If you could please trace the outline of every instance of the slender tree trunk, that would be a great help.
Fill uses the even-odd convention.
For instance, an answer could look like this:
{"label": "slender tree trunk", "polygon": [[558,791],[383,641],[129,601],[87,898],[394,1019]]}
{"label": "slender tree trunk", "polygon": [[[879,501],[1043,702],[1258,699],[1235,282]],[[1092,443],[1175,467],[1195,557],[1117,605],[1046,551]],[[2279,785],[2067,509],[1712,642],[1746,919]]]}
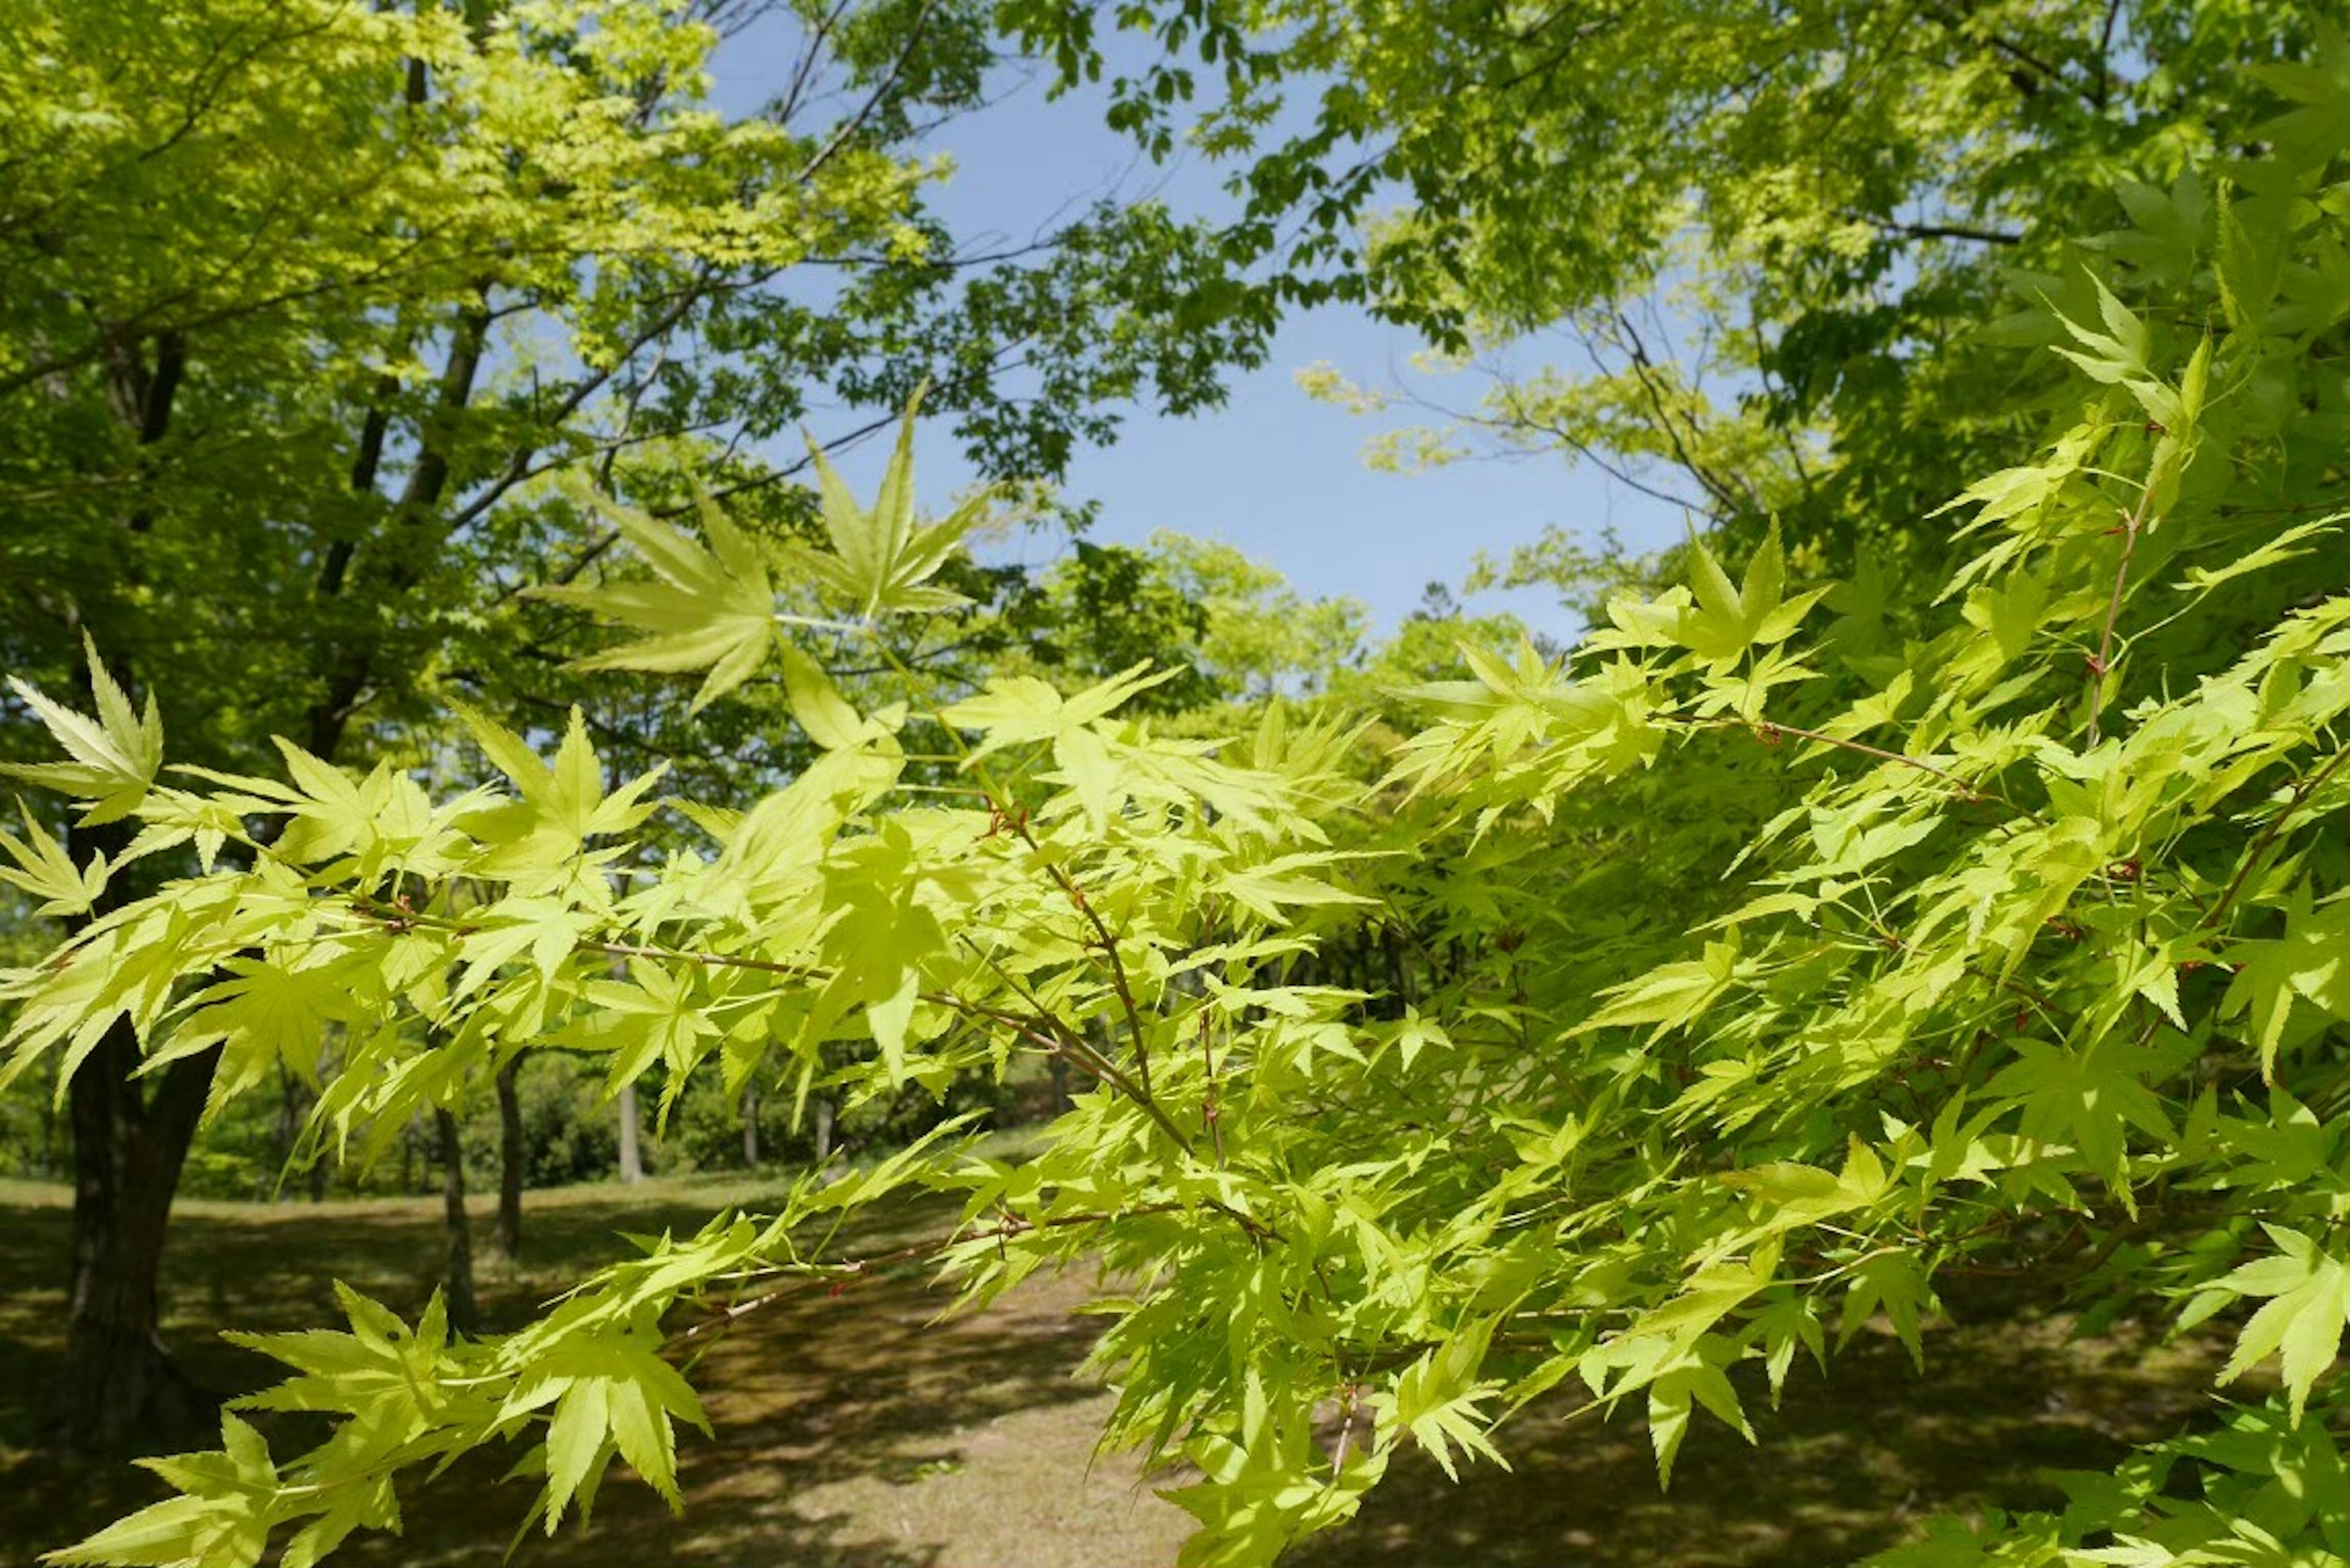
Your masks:
{"label": "slender tree trunk", "polygon": [[[160,1279],[170,1208],[221,1053],[217,1046],[175,1063],[152,1081],[132,1076],[143,1064],[136,1034],[119,1020],[75,1073],[68,1089],[75,1181],[74,1246],[64,1371],[58,1391],[61,1436],[69,1446],[87,1451],[173,1443],[189,1434],[211,1404],[171,1360],[160,1336]],[[152,446],[166,434],[186,362],[186,344],[177,332],[158,336],[151,364],[140,341],[127,334],[109,335],[104,363],[109,398],[116,418],[140,447]],[[116,824],[68,833],[73,852],[95,846],[115,858],[129,842],[127,825]],[[121,519],[125,544],[150,532],[154,516],[142,506]],[[123,581],[137,583],[136,557],[125,556]],[[134,677],[117,651],[115,675],[127,681]],[[94,697],[86,676],[80,691],[86,704]]]}
{"label": "slender tree trunk", "polygon": [[641,1158],[639,1104],[634,1083],[622,1086],[618,1097],[619,1149],[618,1158],[619,1180],[632,1185],[642,1180],[645,1174]]}
{"label": "slender tree trunk", "polygon": [[76,1180],[73,1267],[60,1409],[62,1438],[83,1452],[171,1446],[194,1434],[213,1405],[172,1361],[160,1334],[161,1262],[172,1196],[218,1060],[218,1046],[173,1064],[154,1080],[134,1079],[141,1056],[132,1031],[119,1023],[73,1076],[68,1093]]}
{"label": "slender tree trunk", "polygon": [[760,1166],[760,1148],[758,1116],[759,1099],[756,1083],[746,1083],[741,1103],[741,1114],[743,1158],[746,1169],[756,1172]]}
{"label": "slender tree trunk", "polygon": [[523,1200],[527,1158],[518,1090],[519,1054],[501,1067],[494,1078],[500,1122],[500,1184],[495,1238],[498,1250],[508,1261],[518,1259],[522,1244]]}
{"label": "slender tree trunk", "polygon": [[464,1171],[459,1125],[453,1114],[446,1108],[436,1108],[434,1115],[443,1176],[445,1248],[443,1288],[449,1324],[455,1332],[472,1334],[479,1328],[473,1282],[470,1230],[466,1210]]}
{"label": "slender tree trunk", "polygon": [[280,1198],[285,1197],[285,1178],[292,1164],[300,1134],[305,1106],[299,1080],[281,1058],[277,1066],[280,1092],[276,1131],[276,1151],[278,1174],[272,1185]]}
{"label": "slender tree trunk", "polygon": [[829,1098],[818,1098],[815,1106],[814,1161],[821,1166],[828,1157],[831,1150],[836,1115],[835,1105]]}
{"label": "slender tree trunk", "polygon": [[[474,392],[492,318],[485,291],[458,313],[451,325],[451,342],[435,402],[415,431],[417,447],[407,478],[391,509],[390,525],[374,535],[376,587],[389,601],[409,592],[422,579],[443,543],[436,526],[441,504],[458,474],[448,448]],[[380,639],[363,635],[327,651],[321,661],[322,696],[310,709],[307,744],[316,756],[331,759],[378,672]],[[317,589],[321,599],[344,595],[360,565],[359,545],[346,542],[331,547]],[[374,493],[383,437],[371,410],[351,479],[354,492]]]}

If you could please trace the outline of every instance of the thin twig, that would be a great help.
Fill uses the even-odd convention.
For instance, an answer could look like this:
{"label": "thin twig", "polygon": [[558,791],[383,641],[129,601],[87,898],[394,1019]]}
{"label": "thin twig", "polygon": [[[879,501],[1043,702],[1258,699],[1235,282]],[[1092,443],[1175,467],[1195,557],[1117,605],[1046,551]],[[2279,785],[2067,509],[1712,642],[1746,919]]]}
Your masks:
{"label": "thin twig", "polygon": [[1949,783],[1967,802],[1991,800],[2027,818],[2038,821],[2038,814],[1998,791],[1975,784],[1939,765],[1906,753],[1776,721],[1721,718],[1685,721],[1693,724],[1712,727],[1736,726],[1745,728],[1766,743],[1775,744],[1779,737],[1791,737],[1843,750],[1914,769]]}
{"label": "thin twig", "polygon": [[2122,528],[2123,542],[2097,650],[2089,666],[2087,745],[2092,749],[2098,745],[2105,680],[2110,671],[2113,643],[2126,592],[2128,570],[2153,491],[2151,481],[2142,490],[2137,504],[2125,518]]}
{"label": "thin twig", "polygon": [[2350,748],[2344,749],[2316,773],[2303,779],[2294,789],[2288,802],[2257,837],[2225,889],[2199,924],[2217,930],[2254,869],[2293,815],[2350,760]]}

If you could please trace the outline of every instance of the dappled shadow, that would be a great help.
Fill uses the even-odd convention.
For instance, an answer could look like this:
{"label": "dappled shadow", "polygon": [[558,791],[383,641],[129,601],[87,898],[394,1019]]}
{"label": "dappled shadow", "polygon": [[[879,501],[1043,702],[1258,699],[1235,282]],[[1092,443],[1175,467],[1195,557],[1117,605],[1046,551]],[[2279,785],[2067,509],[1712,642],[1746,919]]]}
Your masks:
{"label": "dappled shadow", "polygon": [[[163,1274],[163,1335],[197,1385],[224,1395],[246,1391],[271,1376],[275,1363],[219,1341],[222,1328],[268,1331],[338,1324],[343,1321],[332,1287],[339,1280],[411,1316],[421,1309],[440,1275],[443,1241],[438,1201],[386,1199],[266,1205],[192,1202],[175,1208]],[[49,1417],[47,1380],[62,1346],[71,1250],[70,1194],[18,1187],[0,1199],[0,1446],[21,1447],[38,1439]],[[584,1267],[628,1254],[619,1233],[697,1228],[713,1208],[665,1193],[643,1200],[617,1187],[533,1194],[523,1266],[513,1267],[485,1250],[490,1217],[484,1202],[472,1205],[484,1314],[490,1328],[515,1326]]]}
{"label": "dappled shadow", "polygon": [[1629,1407],[1607,1422],[1576,1393],[1547,1397],[1519,1414],[1501,1439],[1514,1470],[1482,1465],[1453,1484],[1419,1454],[1399,1462],[1353,1521],[1284,1560],[1304,1568],[1419,1568],[1472,1563],[1487,1568],[1808,1568],[1847,1563],[1905,1539],[1925,1515],[2062,1504],[2044,1469],[2109,1468],[2130,1445],[2175,1434],[2203,1400],[2213,1364],[2198,1347],[2165,1347],[2156,1331],[2130,1324],[2093,1344],[2070,1341],[2062,1320],[2015,1316],[2004,1303],[1952,1301],[1959,1322],[1929,1330],[1923,1376],[1890,1334],[1866,1333],[1830,1363],[1828,1376],[1799,1359],[1776,1412],[1754,1367],[1735,1378],[1760,1441],[1754,1448],[1709,1416],[1699,1415],[1677,1459],[1670,1492],[1659,1490],[1647,1427]]}
{"label": "dappled shadow", "polygon": [[[2126,1325],[2092,1343],[2069,1341],[2064,1323],[1953,1285],[1954,1322],[1931,1328],[1924,1376],[1890,1336],[1871,1328],[1822,1374],[1799,1361],[1781,1410],[1742,1379],[1761,1448],[1700,1417],[1678,1460],[1673,1490],[1660,1494],[1637,1410],[1605,1423],[1564,1393],[1522,1411],[1502,1438],[1515,1470],[1479,1466],[1454,1487],[1423,1456],[1407,1455],[1351,1524],[1302,1548],[1292,1561],[1311,1568],[1804,1568],[1849,1561],[1901,1538],[1923,1514],[2053,1502],[2043,1469],[2107,1467],[2127,1444],[2176,1432],[2207,1392],[2213,1364],[2201,1345],[2165,1346],[2156,1328]],[[1149,1493],[1130,1459],[1090,1456],[1110,1397],[1074,1375],[1095,1333],[1091,1319],[1071,1315],[1090,1282],[1077,1276],[1032,1281],[984,1314],[937,1322],[945,1298],[908,1272],[834,1296],[809,1291],[741,1319],[693,1371],[717,1432],[681,1437],[682,1520],[616,1467],[588,1527],[521,1543],[520,1568],[575,1568],[629,1562],[791,1564],[797,1568],[1161,1568],[1171,1561],[1189,1521]],[[440,1257],[437,1205],[421,1202],[263,1208],[195,1205],[177,1221],[171,1266],[172,1340],[208,1386],[248,1389],[269,1377],[272,1365],[213,1339],[213,1325],[277,1328],[337,1322],[328,1280],[339,1276],[409,1314],[427,1295]],[[119,1463],[86,1464],[26,1443],[60,1341],[66,1210],[0,1197],[0,1562],[77,1538],[154,1495],[152,1480]],[[483,1259],[484,1303],[494,1324],[512,1324],[595,1261],[626,1254],[613,1232],[698,1227],[712,1205],[688,1193],[602,1189],[534,1196],[524,1267]],[[354,1542],[347,1560],[371,1568],[489,1568],[501,1562],[534,1488],[501,1480],[515,1454],[482,1454],[406,1496],[406,1534]],[[856,1239],[868,1252],[944,1226],[946,1210],[901,1210]]]}
{"label": "dappled shadow", "polygon": [[[642,1487],[616,1484],[605,1491],[588,1532],[527,1545],[515,1560],[525,1565],[628,1562],[825,1563],[849,1568],[935,1568],[965,1532],[992,1524],[973,1511],[1033,1508],[1035,1498],[949,1499],[972,1461],[980,1428],[1098,1402],[1098,1391],[1071,1376],[1093,1332],[1066,1311],[1079,1293],[1074,1282],[1048,1282],[980,1316],[934,1323],[945,1299],[900,1276],[838,1296],[804,1295],[748,1318],[700,1362],[693,1379],[708,1395],[715,1438],[687,1443],[680,1480],[691,1503],[684,1520],[672,1519]],[[353,1562],[427,1566],[497,1563],[507,1532],[490,1529],[484,1509],[444,1498],[460,1483],[420,1502],[407,1539],[355,1554]],[[1085,1464],[1084,1436],[1099,1417],[1092,1409],[1050,1427],[1062,1449],[1046,1461],[1074,1469]],[[527,1501],[523,1488],[509,1488],[497,1512],[510,1521]]]}
{"label": "dappled shadow", "polygon": [[[1073,1375],[1096,1331],[1070,1311],[1087,1293],[1077,1278],[1034,1281],[985,1314],[937,1322],[947,1298],[908,1270],[837,1295],[799,1293],[745,1317],[702,1355],[695,1372],[716,1436],[681,1433],[680,1480],[690,1507],[681,1521],[617,1465],[588,1527],[525,1541],[513,1561],[552,1567],[632,1561],[835,1564],[842,1568],[943,1568],[1028,1559],[1022,1543],[1061,1533],[1061,1563],[1166,1562],[1182,1531],[1175,1511],[1139,1491],[1131,1466],[1087,1466],[1107,1397]],[[438,1210],[428,1203],[194,1210],[174,1222],[170,1322],[174,1345],[206,1386],[241,1392],[271,1379],[275,1365],[199,1331],[214,1324],[266,1329],[339,1322],[329,1282],[338,1277],[408,1314],[420,1308],[440,1263]],[[26,1442],[38,1420],[20,1397],[45,1385],[59,1336],[36,1331],[0,1338],[21,1365],[0,1454],[0,1561],[71,1541],[161,1493],[153,1480],[117,1461],[80,1461]],[[354,1542],[337,1560],[390,1568],[453,1568],[500,1563],[536,1489],[529,1481],[500,1484],[518,1450],[477,1454],[431,1484],[403,1490],[404,1534]],[[522,1269],[483,1259],[484,1311],[494,1327],[514,1324],[595,1260],[628,1254],[614,1232],[694,1229],[709,1206],[639,1199],[608,1188],[534,1206]],[[0,1324],[35,1329],[43,1295],[61,1313],[65,1210],[0,1208],[0,1282],[11,1286]],[[903,1210],[855,1237],[858,1251],[879,1251],[951,1223],[950,1209]]]}

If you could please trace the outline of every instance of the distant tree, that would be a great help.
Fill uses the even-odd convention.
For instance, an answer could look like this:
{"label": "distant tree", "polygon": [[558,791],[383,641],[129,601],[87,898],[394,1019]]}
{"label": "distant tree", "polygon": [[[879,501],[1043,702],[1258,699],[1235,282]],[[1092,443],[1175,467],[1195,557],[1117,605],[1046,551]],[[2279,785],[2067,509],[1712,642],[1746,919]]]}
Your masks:
{"label": "distant tree", "polygon": [[[240,854],[109,911],[10,981],[12,1058],[26,1069],[130,1019],[154,1061],[222,1042],[224,1095],[250,1091],[328,1014],[366,1044],[318,1115],[337,1131],[395,1125],[503,1051],[597,1054],[610,1078],[683,1094],[700,1065],[761,1064],[869,1105],[1055,1059],[1087,1086],[1017,1164],[958,1142],[955,1124],[835,1182],[804,1176],[763,1220],[728,1214],[600,1272],[515,1334],[452,1338],[444,1298],[410,1322],[347,1293],[344,1329],[257,1338],[293,1375],[249,1407],[328,1417],[279,1428],[228,1415],[218,1450],[164,1466],[176,1494],[61,1555],[66,1563],[307,1561],[394,1517],[396,1473],[511,1443],[551,1529],[621,1460],[677,1502],[676,1426],[704,1418],[677,1358],[756,1302],[837,1287],[913,1256],[982,1303],[1039,1271],[1085,1264],[1106,1286],[1095,1359],[1118,1393],[1106,1437],[1194,1467],[1187,1564],[1261,1565],[1347,1517],[1405,1453],[1458,1467],[1500,1457],[1545,1391],[1579,1386],[1586,1411],[1644,1416],[1664,1480],[1703,1421],[1760,1438],[1749,1408],[1880,1328],[1921,1360],[1955,1272],[1994,1272],[2036,1311],[2165,1320],[2226,1357],[2193,1430],[2062,1481],[2065,1505],[1917,1523],[1887,1507],[1884,1566],[2332,1562],[2350,1523],[2337,1433],[2350,1417],[2343,1171],[2350,1167],[2350,553],[2344,541],[2350,304],[2350,44],[2329,33],[2313,57],[2249,73],[2263,151],[2181,181],[2127,228],[2083,234],[2097,273],[2022,280],[2002,329],[2028,342],[2010,397],[2049,427],[1950,501],[1971,552],[1948,574],[1808,581],[1774,530],[1738,561],[1692,543],[1685,584],[1616,595],[1569,658],[1475,643],[1385,711],[1269,701],[1204,735],[1127,706],[1166,673],[1132,668],[1075,691],[1014,671],[972,689],[898,656],[957,608],[939,579],[973,514],[918,514],[905,446],[868,506],[821,474],[823,543],[769,542],[714,504],[683,525],[608,504],[636,567],[548,594],[624,635],[600,659],[688,675],[713,704],[772,671],[816,760],[744,810],[660,802],[650,774],[609,787],[583,720],[541,746],[476,714],[463,722],[505,783],[452,800],[389,768],[358,779],[290,751],[281,777],[165,774],[163,734],[98,666],[92,711],[39,703],[62,756],[28,774],[163,848],[215,828]],[[76,860],[28,827],[10,877],[62,916],[90,916],[123,867]],[[927,1244],[845,1250],[843,1217],[912,1183],[955,1199],[958,1216]],[[890,694],[852,700],[817,658],[849,646],[889,670]],[[659,816],[681,852],[643,856]]]}
{"label": "distant tree", "polygon": [[[677,468],[708,439],[756,445],[826,398],[884,420],[920,379],[991,476],[1049,481],[1080,441],[1106,438],[1132,395],[1184,410],[1216,399],[1220,367],[1259,354],[1264,323],[1242,296],[1168,317],[1222,275],[1214,245],[1150,205],[1096,208],[1014,256],[963,254],[921,204],[920,131],[981,99],[988,59],[983,6],[877,1],[820,10],[689,0],[448,0],[390,8],[317,0],[0,0],[0,27],[23,66],[0,119],[0,664],[56,691],[75,691],[86,638],[107,648],[120,676],[157,691],[187,763],[244,770],[268,765],[274,734],[321,759],[426,756],[435,742],[410,727],[452,689],[526,728],[562,722],[537,673],[563,661],[513,590],[585,571],[613,540],[551,491],[558,481],[681,504]],[[68,1434],[86,1445],[151,1437],[184,1399],[156,1336],[156,1273],[172,1190],[219,1075],[219,1053],[197,1050],[140,1079],[138,1042],[114,1030],[70,1080],[78,1225],[64,1409]],[[718,32],[773,13],[802,56],[764,112],[729,119],[705,102]],[[808,514],[780,467],[741,458],[713,479],[767,504],[778,528]],[[105,814],[74,826],[74,854],[121,859],[130,842]],[[30,712],[0,709],[0,759],[39,747]],[[1041,381],[1048,396],[1021,402],[999,395],[1008,375]]]}

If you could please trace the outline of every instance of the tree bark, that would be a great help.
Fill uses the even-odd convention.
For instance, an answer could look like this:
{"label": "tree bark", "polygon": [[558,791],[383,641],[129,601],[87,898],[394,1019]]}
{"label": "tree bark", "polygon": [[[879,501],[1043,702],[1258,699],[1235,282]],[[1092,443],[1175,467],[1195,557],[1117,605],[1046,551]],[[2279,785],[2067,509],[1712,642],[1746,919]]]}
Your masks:
{"label": "tree bark", "polygon": [[508,1261],[518,1259],[522,1242],[523,1199],[527,1155],[518,1093],[518,1072],[521,1059],[518,1054],[501,1067],[494,1078],[500,1121],[500,1184],[495,1238],[498,1250]]}
{"label": "tree bark", "polygon": [[118,1023],[71,1079],[68,1092],[76,1179],[73,1267],[59,1411],[61,1434],[68,1446],[87,1452],[175,1446],[196,1434],[215,1404],[174,1365],[161,1338],[161,1272],[172,1196],[219,1058],[218,1046],[174,1063],[153,1081],[132,1077],[141,1060],[137,1040],[127,1023]]}
{"label": "tree bark", "polygon": [[760,1167],[760,1147],[758,1117],[759,1097],[755,1083],[745,1084],[741,1103],[741,1114],[743,1158],[746,1169],[755,1172]]}
{"label": "tree bark", "polygon": [[[212,1404],[172,1362],[161,1339],[161,1270],[171,1204],[220,1057],[218,1045],[173,1064],[151,1085],[133,1076],[142,1064],[140,1042],[128,1023],[119,1020],[72,1076],[68,1092],[75,1177],[74,1251],[63,1376],[57,1389],[60,1434],[69,1447],[86,1451],[174,1444],[189,1434]],[[151,366],[139,340],[109,331],[104,360],[108,397],[116,420],[142,449],[160,441],[168,429],[186,363],[186,342],[176,330],[159,337]],[[127,824],[69,831],[74,854],[92,846],[117,859],[130,840]],[[122,519],[125,539],[144,535],[153,514],[138,506]],[[85,675],[80,692],[88,711],[95,696]],[[127,682],[133,677],[118,654],[115,675]]]}
{"label": "tree bark", "polygon": [[[389,601],[415,587],[443,541],[432,525],[456,472],[448,448],[474,393],[492,318],[485,292],[456,314],[435,406],[419,423],[415,457],[387,526],[372,541],[383,557],[378,565],[379,589]],[[314,754],[331,761],[376,674],[380,639],[363,636],[328,651],[322,660],[323,694],[309,709],[307,747]],[[356,566],[352,545],[337,545],[318,585],[322,597],[346,593]],[[353,489],[373,489],[380,446],[371,423],[362,436],[362,450],[353,470]],[[380,444],[373,456],[366,450],[371,441]]]}
{"label": "tree bark", "polygon": [[836,1113],[834,1103],[829,1098],[819,1098],[815,1106],[814,1163],[820,1166],[827,1159],[831,1151]]}
{"label": "tree bark", "polygon": [[642,1181],[645,1174],[641,1156],[639,1104],[634,1084],[630,1083],[621,1087],[618,1098],[619,1148],[618,1152],[619,1178],[624,1183],[631,1184]]}
{"label": "tree bark", "polygon": [[283,1199],[286,1175],[290,1171],[300,1136],[304,1106],[296,1076],[281,1057],[276,1066],[280,1094],[276,1129],[277,1177],[274,1182],[266,1182],[262,1192],[256,1194],[256,1201],[275,1196]]}
{"label": "tree bark", "polygon": [[436,1108],[434,1114],[443,1179],[445,1250],[443,1273],[443,1293],[449,1324],[453,1331],[469,1334],[478,1331],[478,1317],[473,1283],[469,1225],[465,1204],[465,1183],[460,1129],[454,1115],[446,1108]]}

